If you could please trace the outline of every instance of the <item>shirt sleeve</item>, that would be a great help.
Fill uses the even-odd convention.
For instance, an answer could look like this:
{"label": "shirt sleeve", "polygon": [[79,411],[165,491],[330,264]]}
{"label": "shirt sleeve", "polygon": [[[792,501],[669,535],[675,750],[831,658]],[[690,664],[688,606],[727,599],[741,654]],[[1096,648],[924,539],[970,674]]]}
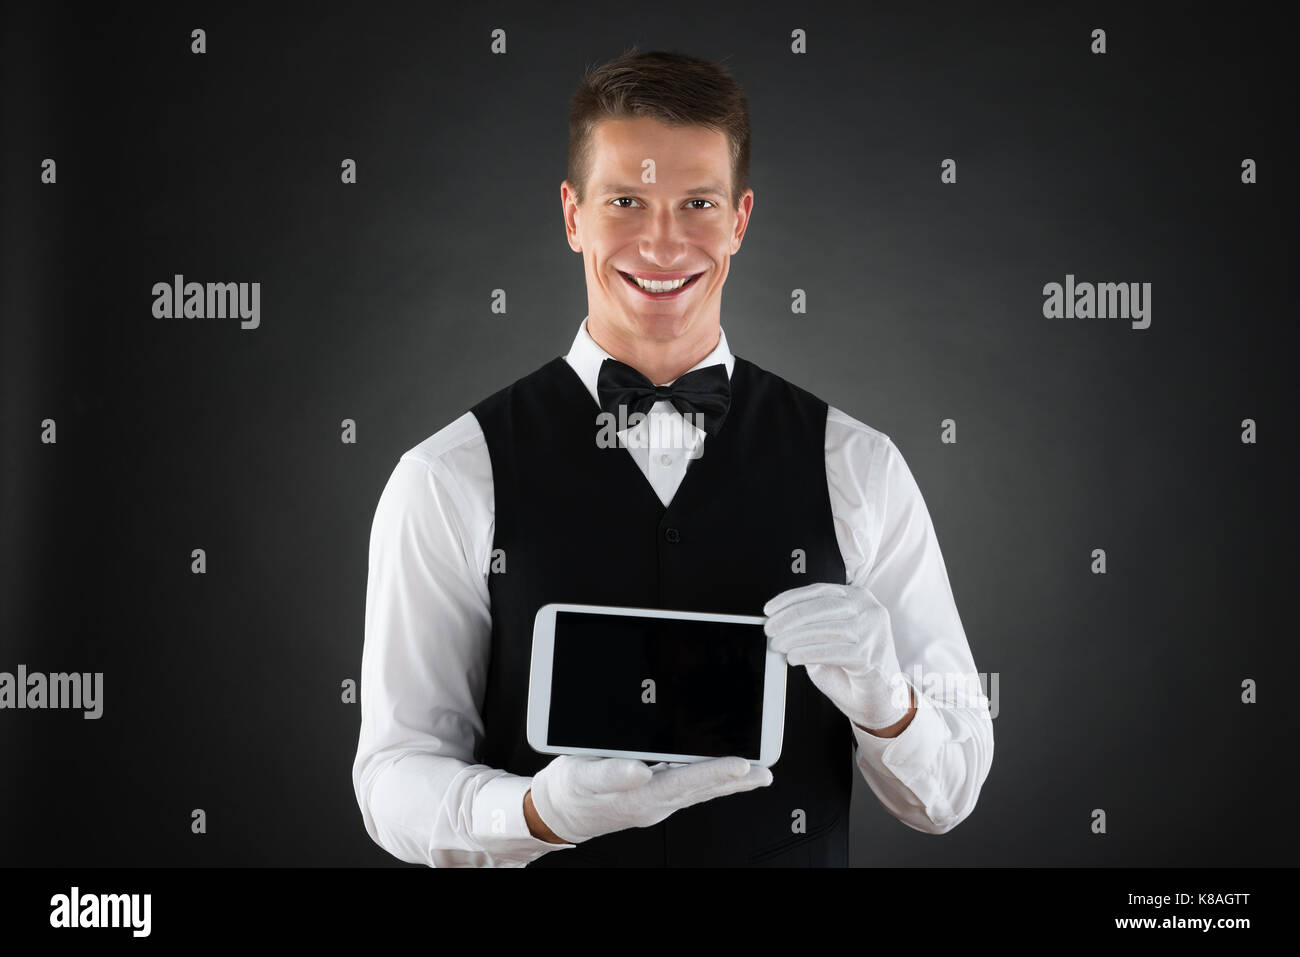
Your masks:
{"label": "shirt sleeve", "polygon": [[366,830],[374,841],[400,860],[435,867],[474,866],[523,866],[544,854],[575,845],[547,843],[530,835],[521,803],[533,780],[474,762],[484,734],[481,709],[490,655],[491,615],[486,580],[492,534],[491,462],[476,419],[468,414],[405,455],[398,461],[378,501],[370,535],[364,642],[361,671],[361,727],[352,781]]}
{"label": "shirt sleeve", "polygon": [[894,738],[881,738],[852,725],[858,768],[877,799],[893,816],[916,830],[936,834],[951,830],[973,811],[993,757],[992,723],[988,704],[955,603],[936,534],[922,494],[900,451],[886,436],[832,408],[828,422],[828,479],[850,583],[867,589],[888,609],[899,665],[915,693],[917,709],[908,727]]}

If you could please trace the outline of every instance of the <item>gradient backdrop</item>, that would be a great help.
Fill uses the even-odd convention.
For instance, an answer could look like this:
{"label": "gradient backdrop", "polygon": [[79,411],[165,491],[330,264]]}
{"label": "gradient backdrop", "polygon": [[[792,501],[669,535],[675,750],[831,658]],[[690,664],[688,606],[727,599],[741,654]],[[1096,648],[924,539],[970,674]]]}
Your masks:
{"label": "gradient backdrop", "polygon": [[[220,4],[24,5],[3,13],[0,229],[0,671],[104,671],[104,713],[0,710],[0,863],[22,865],[401,865],[366,836],[349,780],[360,718],[339,690],[360,668],[369,522],[397,457],[487,395],[567,350],[587,307],[581,257],[567,249],[560,213],[568,98],[584,67],[637,43],[724,61],[748,92],[753,119],[754,216],[723,296],[723,326],[733,349],[894,438],[914,472],[933,518],[977,668],[1000,675],[993,767],[973,815],[947,836],[922,835],[895,821],[857,780],[852,861],[858,865],[1239,865],[1294,863],[1298,844],[1288,818],[1296,735],[1294,630],[1283,613],[1292,583],[1291,404],[1295,187],[1287,149],[1295,117],[1289,36],[1263,12],[1178,6],[1174,15],[1099,3],[950,8],[797,4],[518,5],[341,4],[230,12]],[[154,319],[151,286],[178,273],[197,281],[261,282],[261,321]],[[1152,282],[1151,321],[1043,318],[1044,283]],[[208,834],[190,834],[191,809],[206,809]],[[207,549],[207,575],[189,571],[194,547]],[[192,28],[207,30],[207,54],[190,53]],[[357,185],[339,182],[344,158],[358,162]],[[508,292],[508,314],[490,312],[492,289]],[[808,314],[790,313],[794,288],[807,290]],[[57,420],[57,445],[39,441],[44,418]],[[944,158],[957,160],[957,184],[939,182]],[[1244,679],[1258,681],[1258,704],[1241,703]],[[1106,549],[1107,574],[1092,574],[1092,549]],[[507,31],[507,54],[489,52],[495,28]],[[807,54],[790,52],[794,29],[807,31]],[[57,161],[57,184],[40,182],[45,158]],[[1107,811],[1107,834],[1091,832],[1094,808]],[[1107,30],[1107,53],[1089,52],[1097,27]],[[1242,443],[1242,420],[1257,422],[1258,443]],[[940,442],[945,418],[957,421],[957,443]],[[1245,158],[1258,163],[1258,183],[1241,182]],[[350,417],[359,441],[339,441]]]}

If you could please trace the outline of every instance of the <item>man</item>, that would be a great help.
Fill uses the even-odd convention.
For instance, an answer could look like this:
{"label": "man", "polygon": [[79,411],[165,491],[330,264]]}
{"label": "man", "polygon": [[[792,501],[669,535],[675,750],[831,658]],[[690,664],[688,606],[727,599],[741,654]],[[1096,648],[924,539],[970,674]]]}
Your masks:
{"label": "man", "polygon": [[[985,697],[964,706],[925,697],[911,674],[976,675],[928,511],[903,458],[888,437],[730,351],[720,323],[721,292],[751,216],[748,114],[744,94],[724,70],[701,59],[633,51],[586,75],[572,101],[568,174],[560,193],[569,245],[584,256],[589,309],[570,351],[488,398],[401,457],[380,499],[372,529],[362,681],[362,728],[352,777],[367,832],[396,857],[433,866],[714,865],[845,866],[850,796],[854,764],[885,808],[913,829],[942,834],[970,814],[990,767],[994,744]],[[526,744],[525,723],[532,621],[541,604],[562,601],[768,616],[769,647],[787,654],[789,670],[783,755],[770,771],[731,757],[677,768],[629,760],[539,755]],[[600,413],[618,410],[620,443],[599,442]]]}

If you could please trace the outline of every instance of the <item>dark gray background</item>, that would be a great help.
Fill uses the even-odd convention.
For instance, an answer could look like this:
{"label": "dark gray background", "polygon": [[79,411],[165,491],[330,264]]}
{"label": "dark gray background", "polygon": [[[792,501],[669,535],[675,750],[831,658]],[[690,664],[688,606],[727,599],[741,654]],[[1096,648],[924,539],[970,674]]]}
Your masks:
{"label": "dark gray background", "polygon": [[[724,60],[747,90],[753,115],[755,212],[722,299],[731,348],[893,437],[913,470],[932,514],[977,668],[1001,675],[993,767],[973,815],[944,837],[900,825],[856,782],[855,865],[1282,864],[1297,857],[1287,787],[1296,743],[1294,630],[1281,615],[1292,553],[1288,328],[1295,323],[1291,227],[1295,206],[1284,136],[1295,120],[1288,35],[1265,15],[1180,6],[1172,16],[1108,4],[987,9],[723,4],[592,5],[579,11],[496,3],[485,11],[376,3],[232,13],[217,5],[9,5],[4,13],[0,388],[0,670],[105,671],[105,714],[0,711],[0,864],[398,864],[366,836],[350,783],[359,709],[339,702],[339,682],[360,672],[368,531],[379,494],[398,456],[491,392],[566,351],[586,308],[582,263],[563,240],[560,202],[568,98],[584,66],[636,43]],[[178,272],[193,280],[262,282],[262,324],[153,319],[151,285]],[[1153,323],[1141,332],[1122,320],[1045,320],[1041,288],[1070,272],[1082,281],[1153,282]],[[58,446],[38,443],[42,418],[58,419]],[[958,159],[958,185],[938,183],[942,158]],[[358,160],[359,185],[339,184],[342,158]],[[1242,678],[1260,681],[1259,704],[1239,703]],[[1259,162],[1259,185],[1239,183],[1241,158]],[[794,287],[808,290],[810,314],[789,314]],[[189,573],[191,548],[207,549],[208,575]],[[38,182],[43,158],[58,160],[58,186]],[[1244,417],[1259,421],[1259,445],[1239,443]],[[1110,53],[1091,55],[1089,32],[1106,28]],[[794,27],[809,31],[808,55],[788,52]],[[1089,573],[1092,548],[1107,549],[1109,574]],[[359,444],[339,443],[341,419],[358,421]],[[188,52],[194,26],[208,30],[208,54]],[[488,53],[495,27],[508,30],[508,55]],[[495,287],[509,293],[508,316],[488,310]],[[207,809],[209,833],[189,833],[194,807]],[[1090,833],[1091,809],[1107,810],[1109,833]],[[945,417],[958,420],[958,444],[939,443]]]}

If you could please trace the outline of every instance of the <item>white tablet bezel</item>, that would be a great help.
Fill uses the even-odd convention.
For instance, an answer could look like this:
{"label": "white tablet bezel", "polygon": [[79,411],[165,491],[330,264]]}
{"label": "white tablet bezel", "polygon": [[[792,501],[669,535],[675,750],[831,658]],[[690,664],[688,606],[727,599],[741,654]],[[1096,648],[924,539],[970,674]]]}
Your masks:
{"label": "white tablet bezel", "polygon": [[[547,742],[556,615],[560,611],[595,614],[740,623],[762,625],[766,617],[615,606],[607,606],[571,603],[549,603],[538,609],[534,625],[527,711],[527,741],[534,750],[543,754],[589,754],[610,757],[625,757],[684,764],[712,760],[713,756],[552,746]],[[760,752],[758,759],[748,758],[750,765],[769,767],[776,763],[781,752],[783,738],[787,668],[786,655],[766,650]]]}

